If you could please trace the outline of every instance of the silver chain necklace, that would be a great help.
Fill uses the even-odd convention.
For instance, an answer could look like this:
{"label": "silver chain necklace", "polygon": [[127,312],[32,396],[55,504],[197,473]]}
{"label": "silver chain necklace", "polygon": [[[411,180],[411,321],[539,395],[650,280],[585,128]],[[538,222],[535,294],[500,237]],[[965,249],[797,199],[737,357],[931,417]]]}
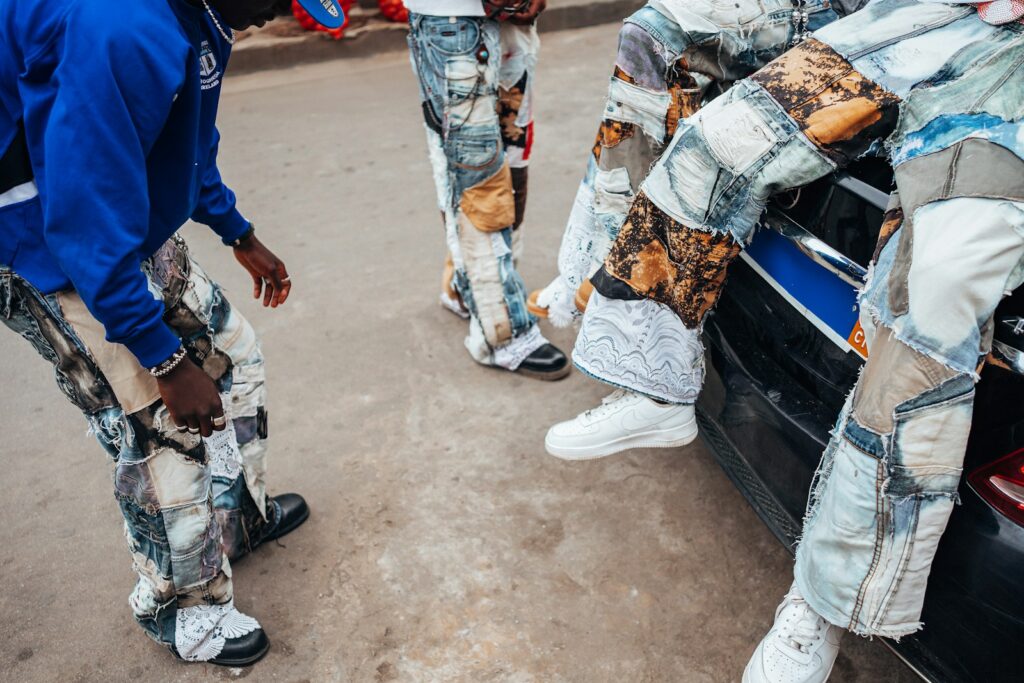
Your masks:
{"label": "silver chain necklace", "polygon": [[234,45],[235,41],[233,30],[229,33],[225,31],[217,17],[210,6],[207,0],[202,0],[204,6],[218,31],[229,45]]}

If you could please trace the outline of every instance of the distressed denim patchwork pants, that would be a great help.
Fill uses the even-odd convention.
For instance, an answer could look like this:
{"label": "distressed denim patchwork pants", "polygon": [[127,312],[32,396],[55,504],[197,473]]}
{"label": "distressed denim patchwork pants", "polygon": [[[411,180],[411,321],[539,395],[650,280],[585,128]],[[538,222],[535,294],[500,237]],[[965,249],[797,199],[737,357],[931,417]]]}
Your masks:
{"label": "distressed denim patchwork pants", "polygon": [[532,139],[533,78],[539,44],[535,28],[505,24],[479,17],[443,17],[412,14],[410,18],[409,43],[412,63],[420,85],[428,144],[441,213],[445,223],[449,260],[445,281],[445,295],[457,311],[464,307],[471,324],[465,346],[479,363],[513,369],[546,342],[527,308],[525,284],[516,268],[520,226],[525,208],[527,167]]}
{"label": "distressed denim patchwork pants", "polygon": [[721,293],[728,265],[750,240],[770,194],[820,178],[883,143],[895,171],[898,196],[888,215],[862,300],[862,321],[869,338],[869,361],[841,416],[813,486],[795,568],[796,582],[812,608],[832,623],[864,635],[900,636],[917,631],[931,562],[955,501],[971,421],[977,368],[992,342],[990,321],[1000,299],[1024,279],[1024,27],[987,25],[970,6],[898,0],[877,0],[859,12],[831,24],[686,120],[645,182],[602,269],[592,278],[595,289],[573,356],[578,366],[595,377],[645,394],[682,403],[695,401],[702,386],[700,326]]}
{"label": "distressed denim patchwork pants", "polygon": [[12,271],[0,269],[0,318],[53,364],[59,388],[84,414],[113,464],[114,491],[125,521],[125,533],[139,579],[129,601],[137,620],[154,640],[174,648],[185,659],[206,660],[219,653],[225,636],[244,634],[259,624],[234,609],[229,560],[247,553],[260,538],[267,523],[264,480],[266,425],[263,358],[252,328],[188,254],[183,242],[174,238],[144,264],[154,294],[166,302],[165,320],[181,337],[192,359],[217,382],[229,420],[227,429],[207,439],[177,430],[160,398],[155,380],[123,346],[104,341],[104,330],[73,291],[44,295]]}
{"label": "distressed denim patchwork pants", "polygon": [[827,0],[812,0],[799,4],[790,0],[741,0],[725,3],[702,0],[653,0],[628,18],[620,31],[617,58],[595,144],[568,219],[558,257],[559,276],[536,296],[536,303],[556,326],[566,326],[585,308],[590,291],[589,279],[603,262],[624,221],[641,183],[676,131],[679,121],[695,113],[704,99],[720,93],[729,83],[752,74],[809,31],[833,22],[838,16]]}

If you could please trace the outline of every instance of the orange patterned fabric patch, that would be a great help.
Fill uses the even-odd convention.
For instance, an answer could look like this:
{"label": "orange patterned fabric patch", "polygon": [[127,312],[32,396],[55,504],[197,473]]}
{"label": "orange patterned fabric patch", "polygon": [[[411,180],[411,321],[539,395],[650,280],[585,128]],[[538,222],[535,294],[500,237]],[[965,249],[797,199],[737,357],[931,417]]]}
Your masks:
{"label": "orange patterned fabric patch", "polygon": [[663,212],[641,192],[637,197],[605,263],[605,269],[611,275],[627,284],[637,294],[665,304],[678,314],[685,325],[693,330],[699,328],[705,316],[716,304],[725,282],[728,266],[740,252],[740,247],[729,234],[689,229]]}
{"label": "orange patterned fabric patch", "polygon": [[829,157],[840,163],[848,163],[862,154],[874,140],[887,136],[895,127],[900,99],[856,71],[850,63],[826,44],[811,38],[790,50],[753,75],[751,79],[761,85],[786,111],[798,124],[805,135]]}
{"label": "orange patterned fabric patch", "polygon": [[635,125],[628,122],[623,122],[605,119],[600,125],[593,149],[593,154],[596,161],[600,161],[602,148],[613,148],[625,140],[631,138],[635,133]]}
{"label": "orange patterned fabric patch", "polygon": [[678,127],[679,121],[695,114],[701,105],[701,94],[699,86],[688,69],[688,65],[685,59],[680,58],[670,70],[668,81],[669,92],[671,99],[666,116],[666,143],[673,137]]}

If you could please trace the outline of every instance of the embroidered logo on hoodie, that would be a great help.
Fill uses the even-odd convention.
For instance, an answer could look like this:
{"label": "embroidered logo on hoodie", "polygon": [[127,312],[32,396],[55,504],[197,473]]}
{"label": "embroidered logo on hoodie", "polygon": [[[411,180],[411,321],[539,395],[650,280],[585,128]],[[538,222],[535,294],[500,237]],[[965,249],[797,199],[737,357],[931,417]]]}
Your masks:
{"label": "embroidered logo on hoodie", "polygon": [[218,68],[218,63],[208,41],[204,40],[201,45],[199,61],[200,65],[201,85],[201,89],[205,91],[216,87],[220,84],[222,73]]}

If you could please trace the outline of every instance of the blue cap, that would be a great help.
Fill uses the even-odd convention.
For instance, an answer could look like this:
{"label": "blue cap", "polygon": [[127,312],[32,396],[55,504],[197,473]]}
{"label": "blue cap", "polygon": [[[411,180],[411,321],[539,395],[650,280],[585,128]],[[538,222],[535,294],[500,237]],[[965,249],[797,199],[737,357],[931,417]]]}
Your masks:
{"label": "blue cap", "polygon": [[320,24],[329,29],[335,29],[341,27],[345,21],[345,17],[344,12],[336,0],[297,0],[303,8],[308,13]]}

